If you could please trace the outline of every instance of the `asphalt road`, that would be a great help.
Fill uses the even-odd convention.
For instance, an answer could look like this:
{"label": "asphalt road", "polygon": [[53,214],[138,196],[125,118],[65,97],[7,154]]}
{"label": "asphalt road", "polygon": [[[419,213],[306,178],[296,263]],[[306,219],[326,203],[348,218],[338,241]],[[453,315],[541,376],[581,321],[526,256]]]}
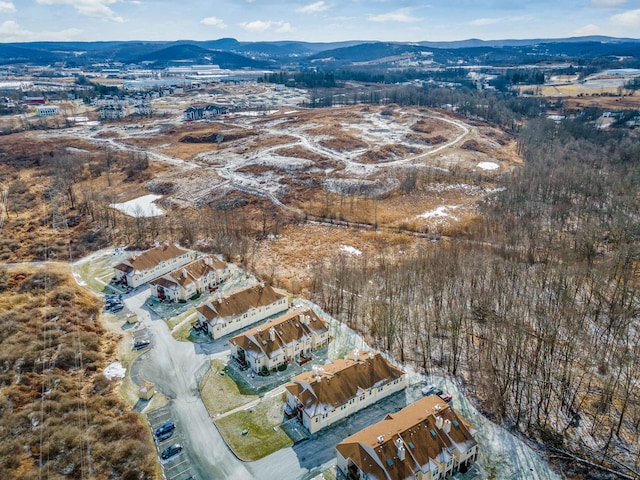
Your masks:
{"label": "asphalt road", "polygon": [[145,288],[127,297],[124,302],[130,310],[138,315],[139,321],[149,329],[153,339],[152,348],[146,355],[139,357],[135,364],[136,374],[154,383],[157,390],[170,397],[169,408],[172,414],[172,420],[180,427],[183,437],[184,454],[189,460],[197,479],[248,479],[257,478],[231,453],[212,422],[199,394],[196,372],[204,372],[211,359],[215,356],[226,354],[209,355],[191,343],[176,341],[172,336],[165,322],[144,306],[149,290]]}

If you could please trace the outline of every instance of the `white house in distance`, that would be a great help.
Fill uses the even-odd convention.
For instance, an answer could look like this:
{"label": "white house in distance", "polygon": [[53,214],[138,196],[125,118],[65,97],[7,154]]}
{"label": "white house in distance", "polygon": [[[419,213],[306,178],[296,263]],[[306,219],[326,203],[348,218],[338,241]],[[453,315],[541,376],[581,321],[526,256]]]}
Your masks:
{"label": "white house in distance", "polygon": [[191,252],[173,244],[164,244],[131,257],[114,267],[114,271],[115,283],[133,288],[135,288],[182,266],[190,262],[194,256]]}
{"label": "white house in distance", "polygon": [[36,108],[36,112],[38,116],[54,116],[59,114],[60,112],[60,107],[58,106],[51,105],[47,106],[37,106]]}
{"label": "white house in distance", "polygon": [[301,365],[311,360],[311,353],[327,345],[329,341],[329,332],[327,323],[321,319],[309,308],[305,308],[292,310],[279,317],[234,337],[229,341],[231,348],[231,355],[242,364],[250,368],[257,373],[262,369],[272,370],[282,365],[294,361]]}
{"label": "white house in distance", "polygon": [[227,263],[222,261],[211,255],[206,255],[164,275],[149,282],[151,290],[151,294],[161,301],[175,302],[181,300],[187,300],[195,295],[204,293],[211,290],[229,278],[230,271]]}
{"label": "white house in distance", "polygon": [[252,287],[237,291],[229,295],[212,300],[196,308],[197,319],[193,327],[208,333],[214,340],[288,309],[290,305],[288,295],[276,291],[270,286],[259,284]]}
{"label": "white house in distance", "polygon": [[393,480],[436,480],[449,478],[458,471],[466,472],[468,466],[477,460],[477,444],[472,427],[459,418],[449,405],[435,395],[423,398],[394,414],[389,414],[381,421],[345,439],[336,446],[337,456],[337,466],[347,479],[360,479],[371,478]]}
{"label": "white house in distance", "polygon": [[388,396],[405,388],[405,373],[390,363],[379,353],[356,352],[347,356],[342,360],[336,360],[331,364],[313,367],[312,371],[303,373],[292,378],[292,382],[286,385],[286,409],[289,415],[296,415],[302,424],[310,433],[314,433]]}

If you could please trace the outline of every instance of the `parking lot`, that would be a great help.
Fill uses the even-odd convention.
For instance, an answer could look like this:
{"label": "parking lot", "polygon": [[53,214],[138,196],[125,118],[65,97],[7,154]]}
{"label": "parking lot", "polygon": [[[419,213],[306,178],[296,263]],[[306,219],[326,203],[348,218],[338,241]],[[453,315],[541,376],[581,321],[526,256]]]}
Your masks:
{"label": "parking lot", "polygon": [[[195,479],[195,475],[190,465],[188,458],[184,449],[180,453],[165,460],[160,459],[160,463],[163,467],[165,480],[182,480]],[[147,419],[154,434],[156,429],[168,422],[172,421],[170,409],[168,405],[147,413]],[[183,442],[184,438],[179,424],[177,423],[172,435],[160,440],[154,436],[155,444],[159,459],[162,451],[174,444],[180,444],[184,446]]]}

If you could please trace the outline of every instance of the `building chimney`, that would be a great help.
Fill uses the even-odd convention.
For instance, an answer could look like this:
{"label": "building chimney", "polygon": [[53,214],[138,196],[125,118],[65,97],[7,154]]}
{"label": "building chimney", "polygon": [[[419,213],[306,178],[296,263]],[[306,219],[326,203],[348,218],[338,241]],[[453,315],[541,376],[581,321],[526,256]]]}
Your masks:
{"label": "building chimney", "polygon": [[440,416],[436,416],[435,418],[436,422],[435,421],[437,429],[442,429],[443,427],[443,418]]}
{"label": "building chimney", "polygon": [[269,330],[269,337],[271,342],[274,342],[275,340],[275,328],[273,327],[272,326]]}
{"label": "building chimney", "polygon": [[395,443],[397,448],[397,452],[398,458],[400,461],[404,461],[406,452],[402,441],[399,437]]}
{"label": "building chimney", "polygon": [[443,428],[443,431],[448,434],[451,430],[451,423],[449,419],[445,420]]}
{"label": "building chimney", "polygon": [[359,351],[357,348],[354,350],[353,357],[355,362],[358,362],[359,358]]}

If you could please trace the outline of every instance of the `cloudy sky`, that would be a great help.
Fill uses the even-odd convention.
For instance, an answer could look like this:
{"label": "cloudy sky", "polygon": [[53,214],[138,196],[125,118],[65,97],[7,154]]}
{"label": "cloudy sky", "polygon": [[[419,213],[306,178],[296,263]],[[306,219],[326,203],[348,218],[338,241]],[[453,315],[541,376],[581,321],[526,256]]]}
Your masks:
{"label": "cloudy sky", "polygon": [[204,40],[232,37],[242,41],[295,40],[322,42],[346,40],[420,41],[437,41],[466,39],[549,38],[588,35],[601,35],[640,38],[640,0],[434,0],[425,2],[417,0],[195,0],[0,0],[0,42],[39,41],[150,40],[174,40],[181,39]]}

